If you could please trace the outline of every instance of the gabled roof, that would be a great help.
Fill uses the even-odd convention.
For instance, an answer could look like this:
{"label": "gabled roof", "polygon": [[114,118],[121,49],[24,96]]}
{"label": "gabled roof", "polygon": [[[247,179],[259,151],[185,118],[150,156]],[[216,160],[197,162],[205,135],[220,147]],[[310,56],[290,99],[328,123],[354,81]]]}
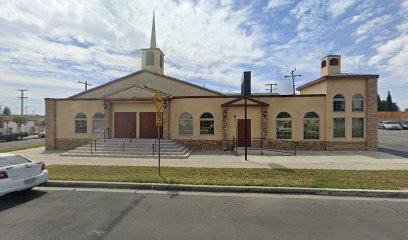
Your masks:
{"label": "gabled roof", "polygon": [[[221,106],[224,107],[233,106],[233,104],[240,101],[244,99],[244,97],[239,97],[235,99],[222,104]],[[251,97],[247,97],[247,100],[256,103],[251,105],[264,106],[269,106],[269,104],[252,98]]]}
{"label": "gabled roof", "polygon": [[126,80],[132,77],[134,77],[143,73],[146,73],[154,75],[160,77],[179,83],[195,88],[206,91],[213,94],[220,95],[224,95],[224,94],[198,85],[181,80],[168,76],[155,73],[151,72],[147,70],[140,70],[138,71],[123,77],[114,80],[98,86],[87,91],[82,92],[69,97],[67,98],[70,99],[77,98],[81,97],[81,96],[92,92],[109,86],[118,82]]}
{"label": "gabled roof", "polygon": [[343,73],[339,73],[341,74],[336,74],[328,75],[321,77],[313,81],[307,83],[301,86],[296,88],[298,91],[316,84],[322,82],[326,80],[332,79],[357,78],[364,78],[371,79],[375,78],[375,79],[379,78],[379,75],[375,74],[361,74]]}

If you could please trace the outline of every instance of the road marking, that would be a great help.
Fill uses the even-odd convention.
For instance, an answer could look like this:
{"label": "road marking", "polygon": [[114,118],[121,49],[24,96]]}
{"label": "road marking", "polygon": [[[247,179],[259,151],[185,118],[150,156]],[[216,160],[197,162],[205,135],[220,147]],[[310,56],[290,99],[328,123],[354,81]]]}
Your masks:
{"label": "road marking", "polygon": [[408,199],[392,198],[385,198],[363,197],[356,197],[336,196],[314,195],[302,195],[280,194],[270,194],[248,193],[220,193],[210,192],[176,191],[169,191],[147,190],[118,189],[96,188],[79,188],[57,187],[36,187],[35,190],[46,191],[65,191],[88,192],[102,192],[113,193],[111,192],[120,193],[147,194],[175,195],[190,196],[199,196],[228,197],[235,197],[258,198],[288,199],[301,199],[342,200],[351,201],[349,200],[370,201],[380,201],[403,202],[407,202],[408,204]]}

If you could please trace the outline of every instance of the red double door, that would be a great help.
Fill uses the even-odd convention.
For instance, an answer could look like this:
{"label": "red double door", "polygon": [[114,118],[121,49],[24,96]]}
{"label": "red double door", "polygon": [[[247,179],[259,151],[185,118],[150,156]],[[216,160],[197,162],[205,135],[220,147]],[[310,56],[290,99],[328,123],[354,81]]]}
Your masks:
{"label": "red double door", "polygon": [[[114,112],[114,138],[136,138],[136,112]],[[157,138],[156,116],[156,112],[140,112],[139,115],[140,119],[139,124],[139,138],[151,138],[149,139]],[[161,132],[160,136],[163,137],[163,130],[161,126]]]}

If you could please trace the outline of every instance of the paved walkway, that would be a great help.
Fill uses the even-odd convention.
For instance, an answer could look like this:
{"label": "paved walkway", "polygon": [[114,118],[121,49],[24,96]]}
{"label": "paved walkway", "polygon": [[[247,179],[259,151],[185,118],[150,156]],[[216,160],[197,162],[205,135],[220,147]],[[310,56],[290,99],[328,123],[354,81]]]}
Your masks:
{"label": "paved walkway", "polygon": [[[248,155],[248,161],[245,161],[244,156],[234,156],[232,152],[214,151],[194,151],[189,159],[161,159],[161,166],[182,167],[199,167],[222,168],[294,168],[317,169],[339,169],[362,170],[408,170],[408,158],[404,158],[381,152],[357,151],[298,151],[298,156],[260,156]],[[37,161],[45,161],[46,165],[59,164],[94,165],[142,166],[157,166],[157,159],[125,158],[103,158],[81,157],[63,157],[59,156],[60,151],[45,151],[43,147],[24,150],[13,152]]]}

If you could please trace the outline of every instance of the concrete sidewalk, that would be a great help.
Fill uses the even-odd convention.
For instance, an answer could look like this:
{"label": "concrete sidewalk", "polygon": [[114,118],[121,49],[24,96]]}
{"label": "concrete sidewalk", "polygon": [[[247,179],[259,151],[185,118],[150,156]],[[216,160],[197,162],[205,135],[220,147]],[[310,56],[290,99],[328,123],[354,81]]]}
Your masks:
{"label": "concrete sidewalk", "polygon": [[[404,158],[381,152],[357,151],[299,151],[297,156],[262,156],[248,155],[248,161],[245,161],[244,156],[234,156],[232,152],[214,151],[194,151],[189,159],[161,159],[161,166],[180,167],[197,167],[220,168],[292,168],[315,169],[333,169],[356,170],[408,170],[408,158]],[[63,151],[45,151],[44,147],[30,149],[17,151],[15,153],[26,157],[36,161],[45,161],[46,165],[61,164],[84,165],[106,165],[129,166],[157,166],[157,159],[152,158],[148,159],[134,158],[103,158],[81,157],[60,157],[59,155]]]}

